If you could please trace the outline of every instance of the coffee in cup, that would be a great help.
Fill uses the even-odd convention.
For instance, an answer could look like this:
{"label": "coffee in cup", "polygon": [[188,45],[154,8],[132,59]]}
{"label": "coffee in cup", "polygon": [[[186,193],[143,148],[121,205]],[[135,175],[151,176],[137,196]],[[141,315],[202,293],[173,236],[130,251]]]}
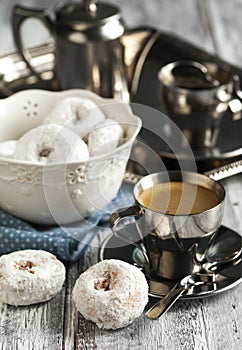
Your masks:
{"label": "coffee in cup", "polygon": [[[197,186],[193,184],[181,182],[166,182],[156,184],[149,188],[142,191],[138,198],[139,203],[153,211],[158,212],[163,214],[176,215],[182,215],[195,214],[203,212],[208,210],[214,207],[219,204],[219,198],[217,194],[213,191],[209,189],[199,185]],[[193,202],[191,207],[191,201]]]}
{"label": "coffee in cup", "polygon": [[223,186],[206,176],[191,172],[171,171],[156,173],[143,177],[135,186],[133,192],[135,200],[135,205],[131,207],[120,209],[111,215],[110,220],[114,235],[130,243],[130,240],[123,236],[121,237],[116,229],[119,222],[127,216],[134,216],[137,229],[141,241],[145,248],[145,252],[148,262],[148,268],[149,274],[156,278],[162,278],[176,280],[180,279],[189,274],[199,271],[200,267],[199,263],[203,258],[207,247],[210,241],[214,236],[222,221],[225,193]]}

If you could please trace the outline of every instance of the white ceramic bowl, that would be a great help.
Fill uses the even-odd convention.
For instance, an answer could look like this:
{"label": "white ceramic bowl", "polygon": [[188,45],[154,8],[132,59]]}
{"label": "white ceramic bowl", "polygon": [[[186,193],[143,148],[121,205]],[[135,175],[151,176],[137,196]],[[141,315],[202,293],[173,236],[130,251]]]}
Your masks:
{"label": "white ceramic bowl", "polygon": [[114,119],[125,127],[126,141],[118,147],[103,155],[91,158],[85,162],[77,162],[49,164],[46,165],[0,157],[0,207],[9,212],[19,217],[34,223],[45,224],[64,224],[76,222],[89,215],[96,210],[102,210],[116,195],[121,185],[133,143],[141,127],[141,120],[133,114],[131,108],[127,104],[110,99],[104,99],[91,92],[84,90],[70,90],[59,92],[51,92],[43,90],[24,90],[0,101],[0,141],[12,139],[17,139],[29,130],[39,125],[53,106],[61,99],[72,96],[87,98],[95,102],[105,114]]}

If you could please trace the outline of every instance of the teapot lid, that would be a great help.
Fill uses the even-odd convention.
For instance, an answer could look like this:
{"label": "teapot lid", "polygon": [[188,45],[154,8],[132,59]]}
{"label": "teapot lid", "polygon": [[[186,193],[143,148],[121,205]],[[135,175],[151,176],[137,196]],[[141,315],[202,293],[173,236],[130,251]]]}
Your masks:
{"label": "teapot lid", "polygon": [[[82,0],[82,1],[69,4],[63,7],[58,11],[57,16],[59,23],[66,25],[71,28],[75,30],[80,31],[91,34],[90,36],[92,37],[97,35],[98,39],[102,37],[113,39],[118,37],[122,35],[124,31],[124,26],[121,19],[119,8],[113,5],[106,3],[97,3],[97,0]],[[110,27],[106,28],[108,30],[102,30],[105,28],[103,26],[107,24],[110,24]]]}

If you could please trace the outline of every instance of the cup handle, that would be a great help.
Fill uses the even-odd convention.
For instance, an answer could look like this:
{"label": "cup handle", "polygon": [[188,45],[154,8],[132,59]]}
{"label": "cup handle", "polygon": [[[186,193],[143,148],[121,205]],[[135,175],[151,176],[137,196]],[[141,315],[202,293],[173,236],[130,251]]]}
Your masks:
{"label": "cup handle", "polygon": [[229,102],[229,108],[232,114],[232,120],[234,121],[241,120],[242,116],[242,92],[240,88],[240,80],[238,75],[234,75],[232,79],[233,79],[233,94],[232,98]]}
{"label": "cup handle", "polygon": [[33,9],[27,8],[17,5],[13,7],[12,14],[12,28],[14,40],[16,46],[22,58],[25,62],[27,66],[33,74],[37,77],[41,84],[43,88],[56,90],[58,89],[58,85],[54,76],[52,79],[46,80],[42,79],[39,73],[35,70],[30,61],[31,57],[29,51],[24,48],[21,33],[21,28],[24,22],[28,19],[32,17],[42,21],[46,28],[52,33],[53,29],[53,22],[51,18],[50,12],[45,10],[39,9]]}
{"label": "cup handle", "polygon": [[[143,216],[144,212],[142,208],[141,208],[137,205],[133,206],[119,209],[113,213],[111,215],[109,220],[111,227],[114,236],[122,240],[127,243],[131,244],[140,249],[144,257],[146,262],[149,263],[149,259],[147,255],[147,253],[144,247],[141,243],[137,242],[135,242],[132,240],[126,237],[121,237],[123,236],[119,235],[116,229],[119,223],[124,219],[128,217],[134,216],[136,220]],[[143,243],[143,239],[140,235],[140,239]]]}

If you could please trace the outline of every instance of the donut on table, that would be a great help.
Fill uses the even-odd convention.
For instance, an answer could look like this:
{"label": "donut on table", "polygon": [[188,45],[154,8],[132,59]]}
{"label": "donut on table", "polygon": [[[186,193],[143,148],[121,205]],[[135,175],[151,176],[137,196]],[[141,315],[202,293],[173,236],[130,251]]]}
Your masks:
{"label": "donut on table", "polygon": [[50,163],[73,161],[87,161],[89,158],[89,152],[86,144],[77,134],[65,127],[55,124],[49,124],[47,125],[41,125],[29,131],[20,138],[17,143],[13,155],[15,159],[33,162]]}
{"label": "donut on table", "polygon": [[58,102],[43,120],[43,124],[55,124],[64,125],[68,128],[75,132],[83,138],[87,135],[89,131],[93,129],[96,125],[105,120],[105,116],[101,109],[91,100],[78,97],[70,97],[62,100]]}
{"label": "donut on table", "polygon": [[130,324],[136,318],[141,315],[148,300],[148,285],[144,275],[137,267],[122,261],[114,259],[105,260],[94,265],[80,275],[75,284],[73,291],[73,299],[78,311],[87,319],[96,323],[99,328],[108,329],[116,329],[124,327]]}
{"label": "donut on table", "polygon": [[55,296],[61,289],[65,280],[65,266],[52,254],[42,250],[23,250],[0,256],[0,302],[12,305],[29,305],[46,301]]}
{"label": "donut on table", "polygon": [[95,129],[89,133],[88,138],[88,145],[90,156],[94,156],[104,154],[111,151],[117,147],[123,136],[123,130],[121,126],[118,122],[111,118],[107,118],[103,122],[96,125]]}

